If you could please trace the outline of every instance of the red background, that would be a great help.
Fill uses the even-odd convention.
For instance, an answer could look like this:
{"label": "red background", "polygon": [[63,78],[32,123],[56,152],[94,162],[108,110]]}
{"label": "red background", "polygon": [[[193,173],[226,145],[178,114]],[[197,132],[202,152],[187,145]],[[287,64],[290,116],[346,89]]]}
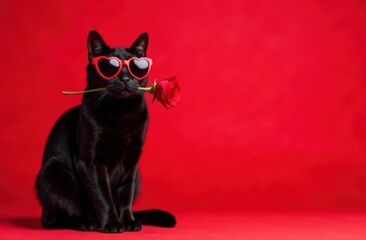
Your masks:
{"label": "red background", "polygon": [[219,1],[109,1],[4,1],[0,1],[1,92],[0,145],[1,149],[0,172],[0,211],[4,213],[21,212],[25,210],[40,211],[34,189],[34,180],[39,169],[45,140],[54,122],[64,111],[80,102],[80,96],[61,96],[61,90],[79,90],[84,88],[87,59],[86,38],[90,29],[97,29],[111,46],[129,46],[141,32],[148,31],[150,38],[148,54],[154,61],[151,77],[163,78],[176,75],[182,86],[182,100],[175,109],[165,110],[159,103],[149,104],[151,120],[143,156],[140,162],[143,178],[142,193],[136,208],[158,208],[181,210],[201,209],[242,210],[361,210],[366,209],[366,37],[366,4],[362,1]]}

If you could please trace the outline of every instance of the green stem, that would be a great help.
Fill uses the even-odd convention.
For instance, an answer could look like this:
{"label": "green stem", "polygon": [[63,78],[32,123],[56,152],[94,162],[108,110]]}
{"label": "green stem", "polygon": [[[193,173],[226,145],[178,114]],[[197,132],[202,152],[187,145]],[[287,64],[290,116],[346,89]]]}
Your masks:
{"label": "green stem", "polygon": [[145,91],[151,93],[155,93],[155,91],[157,83],[157,79],[155,79],[153,83],[153,86],[149,87],[138,87],[138,90]]}
{"label": "green stem", "polygon": [[[101,88],[92,89],[80,91],[63,91],[62,94],[67,95],[75,95],[79,94],[88,93],[97,92],[106,90],[108,88],[103,87]],[[147,92],[152,93],[154,93],[156,88],[157,83],[156,79],[155,79],[152,87],[138,87],[138,90]]]}
{"label": "green stem", "polygon": [[108,88],[102,87],[104,88],[99,88],[86,90],[80,91],[63,91],[62,94],[67,95],[74,95],[86,93],[90,93],[94,92],[103,91],[107,89]]}
{"label": "green stem", "polygon": [[152,92],[153,88],[154,87],[138,87],[138,90],[152,93],[153,91]]}

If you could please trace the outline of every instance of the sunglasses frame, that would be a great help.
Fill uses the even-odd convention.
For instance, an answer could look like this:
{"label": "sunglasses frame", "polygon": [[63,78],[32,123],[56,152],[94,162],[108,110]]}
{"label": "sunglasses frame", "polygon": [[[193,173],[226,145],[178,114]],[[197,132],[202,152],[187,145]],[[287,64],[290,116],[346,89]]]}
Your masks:
{"label": "sunglasses frame", "polygon": [[[119,59],[118,57],[112,56],[111,57],[105,56],[97,56],[92,59],[92,66],[93,64],[95,68],[100,77],[108,81],[113,79],[120,74],[121,71],[123,66],[126,66],[129,73],[132,76],[136,79],[141,81],[142,80],[148,75],[151,69],[152,63],[152,59],[145,57],[137,58],[139,57],[133,57],[126,60]],[[98,61],[102,59],[106,59],[109,60],[114,59],[118,61],[119,63],[119,67],[117,71],[113,76],[109,77],[107,77],[103,74],[101,72],[99,69],[98,65]],[[131,72],[129,64],[132,60],[146,60],[148,63],[149,64],[147,73],[142,77],[138,77]]]}

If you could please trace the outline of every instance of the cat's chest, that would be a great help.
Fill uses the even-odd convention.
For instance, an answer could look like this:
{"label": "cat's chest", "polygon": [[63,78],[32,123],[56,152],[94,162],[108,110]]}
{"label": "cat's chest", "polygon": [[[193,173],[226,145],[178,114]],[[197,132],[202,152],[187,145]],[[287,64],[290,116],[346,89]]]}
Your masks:
{"label": "cat's chest", "polygon": [[117,132],[105,134],[99,134],[98,139],[96,142],[96,148],[98,153],[102,153],[100,157],[105,160],[104,161],[112,163],[123,162],[125,159],[126,155],[128,155],[129,149],[131,145],[132,139],[131,135],[120,131],[115,131]]}
{"label": "cat's chest", "polygon": [[101,136],[97,144],[98,157],[98,161],[102,162],[107,167],[110,180],[113,183],[121,180],[128,170],[128,166],[130,161],[129,159],[131,148],[130,148],[132,140],[129,135],[119,135],[117,134],[111,135],[110,134],[106,136]]}

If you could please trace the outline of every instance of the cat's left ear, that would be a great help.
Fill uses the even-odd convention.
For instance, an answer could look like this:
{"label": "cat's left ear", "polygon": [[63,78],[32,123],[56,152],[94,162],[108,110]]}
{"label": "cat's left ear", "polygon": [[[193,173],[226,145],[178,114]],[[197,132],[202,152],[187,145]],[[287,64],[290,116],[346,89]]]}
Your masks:
{"label": "cat's left ear", "polygon": [[89,62],[93,57],[102,55],[106,53],[110,49],[106,44],[102,37],[101,36],[97,31],[93,30],[92,29],[89,33],[87,42],[88,50]]}
{"label": "cat's left ear", "polygon": [[140,57],[145,57],[146,55],[148,44],[148,34],[146,33],[142,33],[135,41],[129,49],[129,51],[135,54]]}

